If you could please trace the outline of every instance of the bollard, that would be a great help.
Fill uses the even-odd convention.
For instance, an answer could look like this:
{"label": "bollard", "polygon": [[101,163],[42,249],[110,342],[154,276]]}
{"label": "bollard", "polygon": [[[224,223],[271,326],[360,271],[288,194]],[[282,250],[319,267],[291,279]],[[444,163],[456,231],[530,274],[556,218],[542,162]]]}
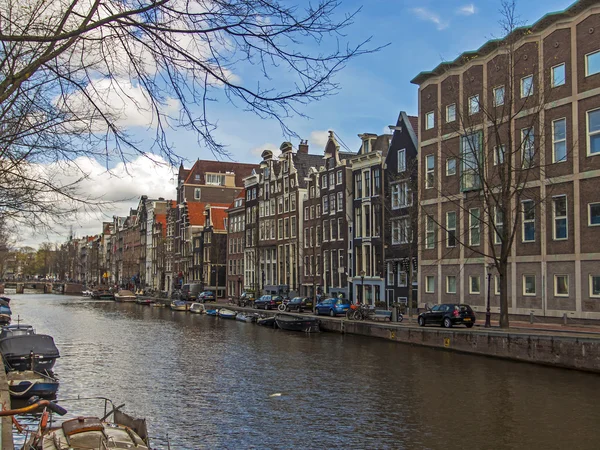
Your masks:
{"label": "bollard", "polygon": [[532,310],[530,313],[530,324],[533,324],[534,322],[534,314]]}
{"label": "bollard", "polygon": [[397,311],[397,307],[392,307],[392,322],[397,322],[397,318],[398,316]]}
{"label": "bollard", "polygon": [[563,316],[563,324],[566,325],[567,325],[567,313],[564,313]]}

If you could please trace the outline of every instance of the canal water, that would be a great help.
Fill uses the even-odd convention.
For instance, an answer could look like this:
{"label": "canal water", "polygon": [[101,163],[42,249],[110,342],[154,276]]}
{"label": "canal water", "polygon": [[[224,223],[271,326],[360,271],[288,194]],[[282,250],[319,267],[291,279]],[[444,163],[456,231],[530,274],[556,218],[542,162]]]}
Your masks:
{"label": "canal water", "polygon": [[376,449],[598,449],[600,440],[600,376],[417,347],[368,338],[327,333],[309,335],[265,328],[256,325],[152,307],[63,296],[26,294],[12,296],[13,319],[34,325],[38,333],[53,335],[62,355],[54,368],[61,382],[58,398],[102,396],[111,398],[118,405],[125,403],[124,411],[147,419],[154,446],[167,449],[165,439],[168,434],[171,449]]}

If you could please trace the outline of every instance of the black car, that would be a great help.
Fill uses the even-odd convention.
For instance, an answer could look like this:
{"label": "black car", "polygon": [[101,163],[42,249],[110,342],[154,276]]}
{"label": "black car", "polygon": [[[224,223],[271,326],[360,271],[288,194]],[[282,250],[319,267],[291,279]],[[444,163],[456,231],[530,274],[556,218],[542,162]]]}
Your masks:
{"label": "black car", "polygon": [[197,295],[197,300],[203,303],[208,301],[212,301],[212,302],[216,301],[215,295],[213,291],[204,291]]}
{"label": "black car", "polygon": [[267,294],[262,296],[254,301],[253,307],[257,309],[263,309],[267,310],[272,309],[277,309],[278,307],[283,301],[282,297],[280,296],[271,295]]}
{"label": "black car", "polygon": [[306,297],[294,297],[286,304],[285,311],[295,311],[302,312],[306,310],[312,311],[313,307],[313,299]]}
{"label": "black car", "polygon": [[476,318],[475,314],[470,306],[465,304],[437,304],[426,311],[419,314],[418,319],[418,323],[420,326],[424,326],[428,324],[434,324],[443,326],[449,328],[453,326],[462,324],[469,328],[471,328],[475,324]]}

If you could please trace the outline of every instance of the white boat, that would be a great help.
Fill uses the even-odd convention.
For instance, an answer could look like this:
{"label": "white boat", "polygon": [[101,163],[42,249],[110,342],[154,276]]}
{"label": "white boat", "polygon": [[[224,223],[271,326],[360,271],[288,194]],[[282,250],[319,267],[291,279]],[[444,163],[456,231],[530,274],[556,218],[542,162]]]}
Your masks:
{"label": "white boat", "polygon": [[189,311],[192,313],[200,314],[204,314],[205,312],[205,308],[204,304],[196,302],[190,305]]}
{"label": "white boat", "polygon": [[120,302],[135,302],[137,298],[137,296],[132,292],[128,290],[120,290],[119,292],[114,294],[115,301]]}
{"label": "white boat", "polygon": [[175,300],[171,302],[170,307],[173,311],[188,311],[190,306],[189,303],[181,300]]}
{"label": "white boat", "polygon": [[221,308],[218,312],[218,316],[222,318],[231,319],[235,319],[237,314],[235,311],[224,308]]}
{"label": "white boat", "polygon": [[243,312],[239,312],[236,316],[236,320],[250,323],[255,322],[257,318],[255,314]]}

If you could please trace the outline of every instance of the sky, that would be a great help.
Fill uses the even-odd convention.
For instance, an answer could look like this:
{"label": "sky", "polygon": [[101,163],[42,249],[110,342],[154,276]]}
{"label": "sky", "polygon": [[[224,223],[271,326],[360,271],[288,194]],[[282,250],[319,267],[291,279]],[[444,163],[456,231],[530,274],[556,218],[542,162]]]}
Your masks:
{"label": "sky", "polygon": [[[386,46],[376,53],[363,55],[351,61],[336,77],[340,89],[333,95],[308,105],[301,110],[307,117],[293,117],[286,123],[303,139],[308,139],[311,153],[322,154],[329,130],[334,130],[343,146],[355,151],[360,145],[359,133],[387,133],[401,111],[416,116],[418,87],[409,82],[420,72],[431,70],[441,62],[455,59],[460,53],[477,49],[489,39],[500,37],[500,0],[461,1],[457,0],[341,0],[340,12],[351,12],[361,8],[352,26],[347,29],[345,39],[353,44],[371,37],[371,47]],[[125,215],[138,204],[140,196],[175,198],[175,185],[174,171],[165,165],[155,166],[146,158],[138,158],[127,171],[122,165],[113,166],[111,174],[95,161],[87,161],[91,175],[84,188],[102,196],[106,200],[120,200],[102,214],[81,217],[48,234],[19,229],[20,238],[16,246],[36,246],[43,242],[65,242],[71,225],[77,238],[100,233],[102,220],[111,220],[113,215]],[[257,164],[264,149],[277,149],[286,138],[276,120],[262,119],[225,101],[211,105],[211,117],[219,123],[214,137],[227,147],[231,160]],[[567,8],[574,0],[519,0],[517,4],[517,15],[523,23],[532,24],[546,14]],[[179,131],[169,136],[176,152],[183,158],[184,167],[189,168],[196,159],[216,159],[210,151],[198,145],[196,137],[190,133]],[[154,134],[147,127],[139,126],[142,121],[133,110],[126,119],[132,134],[142,140],[148,140]],[[235,75],[245,79],[242,70]]]}

